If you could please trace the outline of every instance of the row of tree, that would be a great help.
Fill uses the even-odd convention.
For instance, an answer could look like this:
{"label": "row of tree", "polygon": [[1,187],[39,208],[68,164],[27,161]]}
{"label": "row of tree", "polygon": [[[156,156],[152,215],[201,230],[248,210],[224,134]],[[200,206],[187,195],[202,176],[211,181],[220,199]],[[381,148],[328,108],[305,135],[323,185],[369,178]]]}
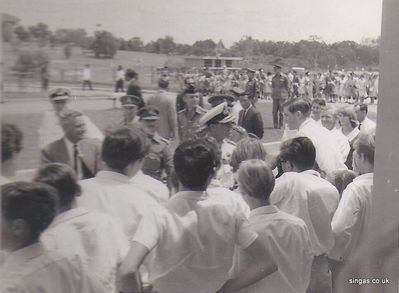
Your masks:
{"label": "row of tree", "polygon": [[217,43],[210,39],[197,41],[192,45],[176,43],[170,35],[145,44],[140,37],[134,37],[128,40],[120,38],[105,30],[95,32],[93,36],[88,35],[84,29],[58,29],[52,32],[45,23],[39,23],[33,26],[25,27],[16,23],[12,32],[6,31],[3,21],[3,41],[9,41],[14,37],[23,42],[37,42],[42,46],[48,44],[52,46],[59,45],[66,47],[66,58],[70,46],[78,46],[82,48],[92,50],[97,58],[103,56],[112,58],[118,50],[147,52],[161,54],[208,56],[238,56],[250,59],[260,59],[266,56],[271,56],[284,59],[293,58],[300,60],[299,65],[309,68],[338,68],[359,66],[364,67],[377,67],[379,60],[379,38],[363,40],[360,44],[353,41],[345,41],[328,44],[316,36],[310,36],[309,39],[296,42],[277,42],[269,40],[260,40],[254,39],[250,36],[245,36],[227,49],[221,41]]}

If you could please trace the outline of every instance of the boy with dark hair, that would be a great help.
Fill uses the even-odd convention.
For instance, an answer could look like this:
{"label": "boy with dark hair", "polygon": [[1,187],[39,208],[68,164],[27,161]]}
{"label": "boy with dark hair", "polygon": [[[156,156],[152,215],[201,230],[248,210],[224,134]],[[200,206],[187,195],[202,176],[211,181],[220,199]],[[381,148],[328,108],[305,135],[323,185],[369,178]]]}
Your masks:
{"label": "boy with dark hair", "polygon": [[315,163],[316,154],[316,150],[311,140],[306,137],[297,137],[287,141],[282,144],[279,158],[284,174],[278,178],[273,192],[270,197],[270,203],[277,206],[281,210],[302,219],[306,224],[309,230],[314,258],[312,269],[310,285],[307,292],[331,292],[331,274],[329,270],[327,257],[326,255],[334,245],[334,239],[331,226],[331,220],[338,205],[339,197],[337,189],[328,181],[321,178],[320,173],[312,169]]}
{"label": "boy with dark hair", "polygon": [[41,235],[41,240],[47,248],[54,249],[61,249],[71,251],[80,257],[96,275],[103,286],[110,292],[116,292],[116,272],[119,265],[127,254],[129,247],[128,239],[117,222],[111,217],[107,215],[88,211],[84,208],[76,206],[76,198],[82,193],[73,171],[68,165],[56,163],[43,166],[39,169],[35,177],[34,181],[45,183],[53,187],[58,191],[59,197],[59,204],[56,215],[53,221],[46,231]]}
{"label": "boy with dark hair", "polygon": [[[132,242],[131,249],[125,261],[121,267],[121,273],[125,280],[136,271],[146,256],[150,254],[150,281],[158,292],[178,293],[183,292],[216,292],[219,288],[221,292],[227,292],[247,286],[263,278],[276,270],[268,252],[257,238],[257,234],[246,228],[246,217],[243,211],[223,200],[223,189],[206,190],[220,163],[220,158],[211,142],[205,139],[199,139],[182,143],[177,149],[174,156],[174,162],[180,191],[166,203],[165,207],[156,212],[147,214],[142,220]],[[240,246],[254,258],[254,262],[236,279],[231,279],[229,272],[232,267],[236,243]]]}
{"label": "boy with dark hair", "polygon": [[10,252],[0,270],[0,274],[2,278],[0,285],[0,292],[25,292],[29,293],[44,292],[52,292],[69,293],[73,292],[88,293],[107,292],[96,279],[92,278],[90,274],[82,265],[78,257],[69,258],[60,252],[54,252],[47,249],[39,242],[39,238],[42,233],[51,223],[56,213],[57,203],[57,190],[43,183],[30,183],[21,181],[1,186],[1,227],[2,236],[1,249]]}

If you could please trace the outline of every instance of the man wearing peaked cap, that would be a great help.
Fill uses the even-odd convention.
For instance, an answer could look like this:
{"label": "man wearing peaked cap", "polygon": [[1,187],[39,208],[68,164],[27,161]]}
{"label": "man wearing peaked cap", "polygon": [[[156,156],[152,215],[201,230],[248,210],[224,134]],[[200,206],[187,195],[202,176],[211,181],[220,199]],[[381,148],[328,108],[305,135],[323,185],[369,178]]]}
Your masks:
{"label": "man wearing peaked cap", "polygon": [[182,96],[183,101],[185,105],[184,109],[178,112],[177,116],[178,120],[178,130],[179,138],[181,142],[195,137],[196,133],[200,127],[199,122],[200,118],[207,112],[199,105],[200,99],[201,94],[193,87],[186,88]]}
{"label": "man wearing peaked cap", "polygon": [[144,159],[143,164],[141,169],[143,173],[152,177],[158,180],[162,181],[165,172],[168,178],[172,172],[173,166],[173,158],[171,149],[170,149],[168,140],[162,137],[157,133],[156,128],[157,123],[160,116],[160,110],[155,106],[150,105],[144,107],[138,111],[137,115],[140,117],[140,122],[144,127],[147,133],[149,140],[151,144],[150,150]]}
{"label": "man wearing peaked cap", "polygon": [[273,124],[275,129],[282,128],[283,122],[283,108],[282,106],[289,97],[290,95],[290,83],[287,76],[281,73],[281,69],[282,69],[281,65],[278,63],[274,65],[274,70],[275,74],[272,79],[272,92],[273,108],[272,112],[273,116]]}
{"label": "man wearing peaked cap", "polygon": [[135,122],[138,122],[138,117],[136,117],[138,109],[140,109],[141,102],[140,98],[134,95],[125,95],[120,98],[120,100],[122,107],[123,115],[122,119],[118,122],[118,125],[123,126],[128,125]]}
{"label": "man wearing peaked cap", "polygon": [[[53,107],[53,110],[48,111],[44,112],[43,119],[41,122],[38,132],[39,140],[39,148],[42,149],[48,144],[57,140],[63,136],[64,134],[59,121],[59,114],[65,110],[69,109],[70,100],[72,96],[71,90],[69,88],[59,87],[60,88],[55,88],[49,91],[49,100]],[[93,138],[101,140],[103,139],[103,134],[91,120],[85,115],[83,115],[83,119],[85,123],[86,132],[85,136],[88,138]]]}
{"label": "man wearing peaked cap", "polygon": [[218,171],[216,175],[215,185],[219,185],[228,188],[232,188],[234,185],[234,180],[229,163],[233,152],[235,148],[235,143],[229,140],[230,135],[234,124],[234,117],[230,113],[226,102],[224,102],[208,111],[200,120],[200,124],[204,126],[205,135],[211,137],[215,139],[219,145],[221,149],[222,159],[222,166]]}

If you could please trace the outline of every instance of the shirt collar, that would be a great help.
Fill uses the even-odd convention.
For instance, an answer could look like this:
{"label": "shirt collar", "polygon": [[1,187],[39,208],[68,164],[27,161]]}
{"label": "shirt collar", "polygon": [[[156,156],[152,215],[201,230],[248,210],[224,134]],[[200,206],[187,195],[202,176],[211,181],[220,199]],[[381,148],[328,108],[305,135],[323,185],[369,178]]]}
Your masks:
{"label": "shirt collar", "polygon": [[104,179],[113,181],[117,181],[121,183],[130,183],[130,178],[127,176],[123,174],[111,171],[99,171],[96,175],[95,177],[100,179]]}
{"label": "shirt collar", "polygon": [[373,173],[367,173],[357,176],[353,181],[367,180],[371,179],[372,181],[373,177],[373,174],[375,173],[371,172]]}
{"label": "shirt collar", "polygon": [[256,208],[252,210],[251,210],[250,214],[251,218],[253,216],[265,214],[273,214],[278,212],[279,210],[276,206],[272,205],[266,205],[268,206],[264,206]]}
{"label": "shirt collar", "polygon": [[44,251],[44,247],[42,243],[38,242],[28,246],[20,249],[10,253],[7,256],[4,264],[3,265],[5,268],[7,265],[14,266],[18,266],[32,259],[41,255]]}
{"label": "shirt collar", "polygon": [[314,124],[315,122],[314,120],[310,118],[306,118],[299,127],[299,131],[300,130],[307,125],[313,122]]}
{"label": "shirt collar", "polygon": [[173,196],[173,198],[184,198],[188,199],[201,200],[205,199],[209,197],[208,193],[205,191],[180,191]]}
{"label": "shirt collar", "polygon": [[315,176],[320,177],[320,173],[318,171],[311,169],[307,169],[309,170],[306,170],[299,173],[307,174]]}
{"label": "shirt collar", "polygon": [[90,212],[84,208],[80,207],[76,208],[74,208],[61,213],[55,217],[49,228],[56,226],[64,222],[66,222],[73,218],[81,216]]}

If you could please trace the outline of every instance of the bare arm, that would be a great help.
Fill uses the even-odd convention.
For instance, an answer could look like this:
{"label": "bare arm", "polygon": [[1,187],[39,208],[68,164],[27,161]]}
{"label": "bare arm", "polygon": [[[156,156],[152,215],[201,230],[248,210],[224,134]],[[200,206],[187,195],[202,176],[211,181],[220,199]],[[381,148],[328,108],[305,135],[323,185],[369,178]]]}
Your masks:
{"label": "bare arm", "polygon": [[244,250],[246,252],[252,257],[252,262],[250,266],[244,268],[237,277],[229,280],[218,291],[218,293],[231,292],[247,287],[257,282],[271,274],[277,271],[278,267],[274,262],[269,251],[264,245],[265,241],[259,236],[249,247]]}
{"label": "bare arm", "polygon": [[120,285],[119,292],[125,292],[140,291],[140,282],[137,274],[139,267],[149,252],[148,248],[138,242],[133,241],[131,245],[130,249],[126,257],[120,266],[118,270],[118,274],[120,282],[119,287]]}

